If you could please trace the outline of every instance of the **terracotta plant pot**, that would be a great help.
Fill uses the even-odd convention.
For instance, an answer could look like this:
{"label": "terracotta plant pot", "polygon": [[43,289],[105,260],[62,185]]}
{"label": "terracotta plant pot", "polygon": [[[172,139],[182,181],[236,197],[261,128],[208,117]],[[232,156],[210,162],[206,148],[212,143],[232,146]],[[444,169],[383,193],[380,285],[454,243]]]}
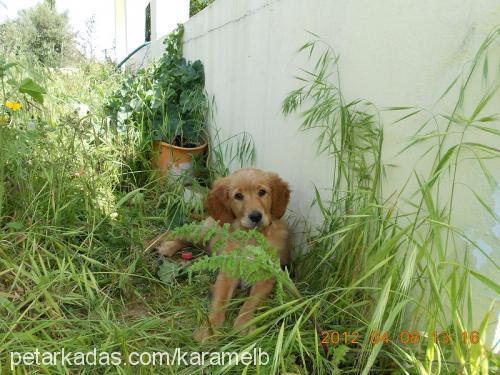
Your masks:
{"label": "terracotta plant pot", "polygon": [[193,162],[193,155],[199,155],[204,153],[207,148],[207,143],[193,148],[187,148],[175,146],[161,141],[154,141],[153,146],[154,154],[153,165],[160,170],[161,175],[165,176],[170,175],[175,176],[179,176],[183,174],[192,174]]}

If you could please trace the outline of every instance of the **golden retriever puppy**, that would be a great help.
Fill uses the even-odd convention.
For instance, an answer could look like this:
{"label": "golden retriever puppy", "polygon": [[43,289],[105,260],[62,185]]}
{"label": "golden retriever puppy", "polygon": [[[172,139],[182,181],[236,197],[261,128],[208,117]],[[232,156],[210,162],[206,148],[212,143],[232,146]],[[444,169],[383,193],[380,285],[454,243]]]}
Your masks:
{"label": "golden retriever puppy", "polygon": [[[277,249],[282,266],[289,262],[288,229],[286,222],[281,219],[285,212],[290,198],[289,186],[277,174],[252,168],[246,168],[237,171],[229,176],[216,180],[205,202],[205,207],[210,217],[206,219],[204,223],[207,227],[229,223],[232,229],[239,229],[243,230],[256,229],[262,233],[273,247]],[[215,283],[209,316],[209,325],[200,328],[194,335],[198,340],[203,341],[209,336],[210,328],[217,328],[222,326],[225,320],[225,309],[235,290],[240,280],[234,279],[220,271]],[[249,297],[241,307],[239,314],[234,323],[235,328],[240,329],[254,317],[255,310],[268,296],[272,291],[275,283],[275,279],[268,279],[252,285]],[[166,256],[172,256],[179,250],[192,244],[178,240],[162,242],[158,248],[159,253]],[[235,243],[227,243],[222,251],[231,252],[235,247]],[[245,334],[253,328],[245,327]]]}

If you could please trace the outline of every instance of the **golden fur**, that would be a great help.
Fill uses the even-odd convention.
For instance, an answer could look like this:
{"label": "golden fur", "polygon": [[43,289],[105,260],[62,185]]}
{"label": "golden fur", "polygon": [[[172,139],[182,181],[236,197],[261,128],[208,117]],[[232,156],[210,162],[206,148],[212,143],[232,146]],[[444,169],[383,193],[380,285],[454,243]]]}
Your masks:
{"label": "golden fur", "polygon": [[[212,225],[230,223],[232,229],[241,229],[245,230],[257,228],[278,251],[282,265],[287,264],[289,259],[288,230],[286,222],[281,219],[285,212],[290,198],[290,191],[287,183],[282,180],[277,174],[252,168],[244,168],[227,177],[216,180],[205,202],[205,207],[210,216],[204,223],[208,228]],[[225,309],[240,280],[233,279],[221,272],[217,277],[214,287],[209,318],[209,325],[204,326],[197,330],[195,335],[198,340],[203,341],[209,336],[210,330],[222,326],[225,319]],[[251,288],[250,295],[241,308],[239,314],[234,323],[235,328],[247,332],[252,329],[246,323],[252,319],[257,308],[267,297],[271,293],[275,282],[274,278],[255,283]],[[159,253],[166,256],[172,256],[179,250],[192,244],[183,241],[176,240],[162,242],[158,248]],[[227,243],[222,251],[229,252],[236,247],[234,243]]]}

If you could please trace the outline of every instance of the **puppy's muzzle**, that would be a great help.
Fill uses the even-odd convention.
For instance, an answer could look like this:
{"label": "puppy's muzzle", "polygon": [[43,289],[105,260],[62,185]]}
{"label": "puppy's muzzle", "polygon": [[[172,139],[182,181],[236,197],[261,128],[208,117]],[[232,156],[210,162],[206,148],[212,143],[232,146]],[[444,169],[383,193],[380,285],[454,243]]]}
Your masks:
{"label": "puppy's muzzle", "polygon": [[248,217],[253,224],[257,225],[262,221],[262,217],[263,217],[262,213],[258,211],[252,211],[248,216]]}

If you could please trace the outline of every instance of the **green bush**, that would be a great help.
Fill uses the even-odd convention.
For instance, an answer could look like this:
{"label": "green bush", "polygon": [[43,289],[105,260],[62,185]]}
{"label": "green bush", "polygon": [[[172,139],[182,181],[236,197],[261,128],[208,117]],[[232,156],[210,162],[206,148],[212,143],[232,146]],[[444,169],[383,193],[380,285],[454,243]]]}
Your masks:
{"label": "green bush", "polygon": [[111,96],[107,106],[110,113],[120,125],[132,125],[140,127],[146,136],[154,140],[161,140],[174,145],[185,147],[193,147],[202,143],[206,142],[206,128],[208,117],[208,102],[204,87],[205,81],[203,64],[199,60],[192,62],[188,61],[182,57],[182,48],[183,26],[179,25],[178,29],[170,34],[165,41],[166,48],[164,54],[157,62],[133,75],[127,75],[123,82],[122,87]]}

